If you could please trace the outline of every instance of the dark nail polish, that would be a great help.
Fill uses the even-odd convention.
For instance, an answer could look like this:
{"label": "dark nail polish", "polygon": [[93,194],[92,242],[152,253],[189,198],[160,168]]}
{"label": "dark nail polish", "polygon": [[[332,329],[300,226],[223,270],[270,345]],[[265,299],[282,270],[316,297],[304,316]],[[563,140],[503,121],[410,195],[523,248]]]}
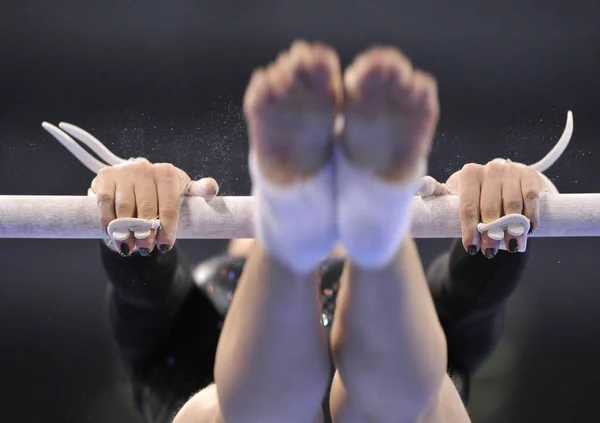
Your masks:
{"label": "dark nail polish", "polygon": [[120,254],[125,257],[126,256],[128,256],[130,251],[129,248],[128,244],[124,243],[122,243],[120,247]]}
{"label": "dark nail polish", "polygon": [[158,248],[161,253],[166,253],[170,250],[170,246],[166,244],[161,244]]}
{"label": "dark nail polish", "polygon": [[509,251],[512,253],[516,253],[519,251],[519,247],[517,239],[513,238],[509,240]]}
{"label": "dark nail polish", "polygon": [[488,248],[485,250],[485,254],[486,258],[491,259],[495,257],[496,253],[496,249],[492,248]]}
{"label": "dark nail polish", "polygon": [[150,254],[150,250],[147,248],[139,248],[138,251],[141,256],[148,256]]}
{"label": "dark nail polish", "polygon": [[479,250],[478,246],[476,245],[470,245],[467,250],[468,254],[473,255],[477,254],[477,253]]}

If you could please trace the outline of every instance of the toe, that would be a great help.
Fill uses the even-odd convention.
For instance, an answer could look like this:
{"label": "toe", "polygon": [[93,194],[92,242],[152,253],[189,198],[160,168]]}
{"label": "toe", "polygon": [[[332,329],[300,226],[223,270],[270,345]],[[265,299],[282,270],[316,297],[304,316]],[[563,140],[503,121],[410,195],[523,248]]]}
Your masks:
{"label": "toe", "polygon": [[350,99],[349,103],[373,100],[374,99],[387,100],[388,96],[395,96],[397,89],[409,86],[412,78],[412,64],[409,59],[396,49],[389,47],[375,47],[357,57],[351,66],[345,71],[344,81],[347,94]]}
{"label": "toe", "polygon": [[270,101],[278,101],[289,93],[293,87],[294,81],[292,71],[291,73],[292,65],[288,57],[283,56],[266,70],[266,76],[268,80],[269,90],[271,94]]}
{"label": "toe", "polygon": [[335,91],[340,90],[341,92],[341,75],[339,58],[335,51],[326,45],[320,44],[315,44],[312,49],[313,59],[311,72],[311,78],[315,86],[320,89],[330,89]]}
{"label": "toe", "polygon": [[407,105],[414,111],[437,117],[439,113],[438,93],[436,80],[433,76],[423,71],[414,71],[411,83],[408,87],[398,84],[395,92],[401,101],[406,101]]}
{"label": "toe", "polygon": [[260,68],[255,70],[252,75],[244,96],[244,111],[247,116],[251,116],[260,111],[265,106],[269,99],[269,84],[265,69]]}

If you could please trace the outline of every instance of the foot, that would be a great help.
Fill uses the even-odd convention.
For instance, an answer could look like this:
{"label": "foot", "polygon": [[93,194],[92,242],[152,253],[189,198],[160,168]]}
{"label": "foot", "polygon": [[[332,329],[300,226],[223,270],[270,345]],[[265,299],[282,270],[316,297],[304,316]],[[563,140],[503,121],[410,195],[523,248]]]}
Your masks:
{"label": "foot", "polygon": [[265,68],[257,70],[252,77],[245,95],[244,110],[247,121],[250,146],[256,153],[261,171],[272,181],[283,185],[290,184],[299,179],[305,179],[317,173],[331,156],[334,122],[342,103],[342,86],[339,59],[333,50],[323,45],[297,42],[292,45],[291,50],[281,53],[274,63]]}
{"label": "foot", "polygon": [[421,161],[427,158],[438,119],[439,111],[436,82],[434,78],[425,72],[414,69],[408,59],[394,48],[374,48],[357,57],[344,74],[345,96],[345,126],[342,146],[347,158],[358,167],[375,171],[378,175],[387,180],[398,181],[415,176]]}

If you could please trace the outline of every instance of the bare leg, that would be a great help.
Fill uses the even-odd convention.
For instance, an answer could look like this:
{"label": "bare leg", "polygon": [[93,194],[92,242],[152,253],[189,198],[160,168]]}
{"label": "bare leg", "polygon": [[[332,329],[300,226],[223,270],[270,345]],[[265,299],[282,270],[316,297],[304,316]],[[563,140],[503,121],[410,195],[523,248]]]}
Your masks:
{"label": "bare leg", "polygon": [[251,249],[255,239],[232,239],[229,244],[227,254],[232,257],[247,257]]}
{"label": "bare leg", "polygon": [[[328,383],[329,363],[326,337],[319,320],[320,312],[316,274],[301,276],[273,258],[257,239],[251,246],[249,257],[225,322],[216,356],[215,377],[220,409],[225,422],[284,422],[313,423],[321,417],[320,405]],[[341,76],[336,55],[324,46],[295,43],[289,52],[283,53],[271,66],[255,73],[246,92],[245,111],[248,122],[251,149],[255,150],[261,171],[273,182],[283,187],[297,179],[309,178],[320,170],[330,157],[333,125],[341,98]],[[273,216],[284,220],[287,216]]]}
{"label": "bare leg", "polygon": [[[443,332],[439,323],[416,248],[412,240],[406,237],[392,263],[376,270],[361,269],[351,261],[347,263],[338,299],[332,335],[332,347],[338,369],[332,386],[331,399],[332,416],[337,423],[372,422],[426,422],[449,421],[456,423],[469,421],[458,395],[446,375],[446,346]],[[413,68],[406,58],[393,49],[373,49],[358,58],[345,74],[346,102],[346,128],[343,144],[347,159],[355,166],[375,171],[381,178],[391,182],[401,182],[416,170],[414,165],[427,156],[438,116],[437,90],[433,78]],[[444,412],[446,420],[439,420]]]}
{"label": "bare leg", "polygon": [[270,258],[260,244],[256,243],[251,251],[224,326],[218,349],[215,370],[215,378],[225,421],[284,421],[290,414],[298,418],[298,422],[312,423],[319,416],[320,402],[326,388],[329,365],[327,358],[326,339],[319,322],[320,307],[317,295],[317,286],[314,276],[302,277],[296,275]]}
{"label": "bare leg", "polygon": [[[399,421],[416,422],[425,414],[431,415],[423,422],[438,422],[434,418],[443,413],[447,416],[456,416],[456,420],[448,419],[453,423],[466,422],[466,413],[457,392],[445,374],[446,364],[446,347],[444,335],[436,315],[416,249],[413,241],[406,238],[394,263],[378,271],[365,271],[348,262],[346,267],[337,302],[337,307],[332,334],[332,346],[338,371],[335,376],[331,393],[331,409],[335,423],[394,422]],[[444,395],[444,408],[436,408],[438,399]]]}

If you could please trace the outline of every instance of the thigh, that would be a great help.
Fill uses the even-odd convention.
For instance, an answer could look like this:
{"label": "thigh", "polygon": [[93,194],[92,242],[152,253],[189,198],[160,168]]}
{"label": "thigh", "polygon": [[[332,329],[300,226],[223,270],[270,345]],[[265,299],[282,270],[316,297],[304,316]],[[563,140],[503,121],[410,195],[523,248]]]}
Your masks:
{"label": "thigh", "polygon": [[[470,423],[470,419],[461,399],[454,385],[448,375],[444,379],[437,400],[426,410],[412,410],[408,407],[403,407],[401,400],[394,402],[393,405],[383,406],[377,410],[368,410],[363,407],[360,398],[356,399],[348,398],[341,379],[336,371],[330,394],[330,405],[332,418],[334,423],[364,423],[368,422],[393,423],[400,421],[410,423]],[[377,396],[378,391],[371,394]],[[374,401],[364,401],[368,404]]]}

